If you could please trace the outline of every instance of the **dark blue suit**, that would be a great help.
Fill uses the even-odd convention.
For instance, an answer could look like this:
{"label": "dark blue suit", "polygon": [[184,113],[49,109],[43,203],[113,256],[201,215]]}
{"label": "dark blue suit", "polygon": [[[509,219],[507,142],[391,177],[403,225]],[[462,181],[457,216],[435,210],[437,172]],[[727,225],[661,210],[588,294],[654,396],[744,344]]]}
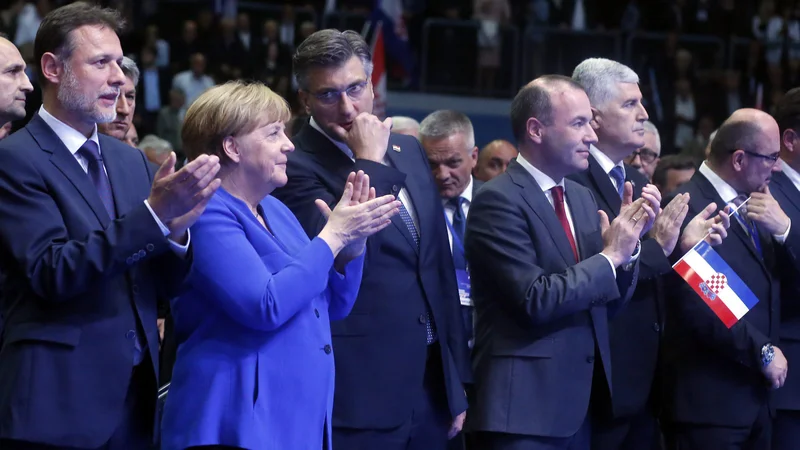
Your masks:
{"label": "dark blue suit", "polygon": [[[610,407],[603,405],[607,416],[593,426],[593,447],[598,450],[627,449],[645,450],[652,448],[657,430],[651,402],[654,387],[658,393],[657,373],[663,318],[663,300],[660,294],[659,276],[671,272],[671,265],[657,241],[653,239],[642,240],[639,278],[636,289],[630,302],[614,319],[610,325],[611,360],[613,371],[612,385],[614,394]],[[594,156],[589,156],[589,169],[569,177],[591,190],[600,207],[612,221],[620,213],[621,201],[618,192]],[[648,180],[634,168],[625,165],[626,180],[632,182],[634,189],[634,199],[639,198]]]}
{"label": "dark blue suit", "polygon": [[[470,265],[473,300],[476,312],[476,340],[473,353],[476,399],[467,418],[470,431],[486,432],[480,448],[503,449],[561,448],[557,441],[566,441],[582,429],[590,414],[590,398],[594,401],[609,394],[612,370],[608,319],[623,306],[635,289],[639,263],[627,271],[617,268],[616,278],[608,260],[600,254],[603,246],[596,203],[590,191],[569,179],[565,180],[565,198],[570,210],[581,261],[576,261],[565,233],[552,206],[536,181],[518,161],[512,161],[506,172],[487,182],[472,202],[467,224],[466,249]],[[588,438],[579,448],[589,448]],[[516,436],[513,442],[507,440],[510,435]]]}
{"label": "dark blue suit", "polygon": [[172,296],[171,288],[184,278],[188,264],[170,252],[168,241],[143,202],[148,196],[153,177],[144,154],[110,137],[98,136],[119,217],[111,221],[90,178],[48,125],[37,114],[25,128],[0,143],[0,264],[7,275],[3,286],[2,309],[5,325],[0,353],[0,438],[83,448],[97,448],[108,441],[124,421],[126,401],[134,377],[133,362],[137,330],[145,330],[139,340],[147,345],[148,359],[136,369],[153,391],[138,392],[146,405],[138,407],[138,418],[152,429],[155,410],[156,371],[158,367],[157,295]]}
{"label": "dark blue suit", "polygon": [[[785,385],[774,394],[777,416],[774,424],[773,443],[773,450],[790,450],[795,449],[800,441],[800,300],[800,280],[796,279],[784,281],[781,287],[781,302],[780,347],[788,361],[789,369]],[[800,192],[786,175],[782,171],[773,174],[769,187],[773,196],[778,202],[785,213],[790,217],[793,227],[800,227]]]}
{"label": "dark blue suit", "polygon": [[[387,431],[408,426],[415,412],[419,415],[425,407],[419,406],[422,399],[433,399],[436,411],[426,426],[437,428],[435,435],[446,434],[449,421],[467,408],[463,383],[470,381],[467,346],[464,336],[454,269],[448,241],[443,208],[424,153],[418,141],[412,137],[392,133],[386,155],[390,166],[358,159],[354,162],[313,126],[305,126],[293,141],[297,149],[289,155],[287,185],[273,194],[291,209],[309,236],[316,236],[323,226],[324,218],[314,204],[314,199],[321,199],[332,206],[340,200],[347,175],[352,171],[364,170],[379,195],[398,194],[404,186],[416,212],[420,242],[418,250],[408,229],[399,216],[393,217],[391,225],[368,239],[363,278],[358,297],[351,313],[345,320],[333,322],[331,328],[336,356],[336,383],[333,413],[334,445],[352,450],[377,448],[394,449],[379,436],[372,440],[365,436],[375,430]],[[426,305],[430,308],[439,338],[438,345],[426,346]],[[446,447],[446,442],[431,441],[418,448],[433,450]]]}
{"label": "dark blue suit", "polygon": [[[760,301],[729,330],[688,284],[673,273],[665,284],[671,288],[666,301],[669,325],[665,331],[665,420],[670,422],[667,439],[674,448],[711,450],[720,448],[769,448],[771,417],[774,413],[773,394],[762,372],[761,349],[768,342],[779,345],[782,280],[797,276],[795,250],[800,243],[800,228],[793,224],[789,235],[783,245],[777,243],[762,227],[758,227],[763,256],[759,255],[751,239],[735,218],[731,218],[728,236],[715,250]],[[699,171],[675,193],[690,193],[689,211],[684,225],[713,201],[721,209],[726,205],[709,180]],[[677,248],[672,260],[682,256]]]}

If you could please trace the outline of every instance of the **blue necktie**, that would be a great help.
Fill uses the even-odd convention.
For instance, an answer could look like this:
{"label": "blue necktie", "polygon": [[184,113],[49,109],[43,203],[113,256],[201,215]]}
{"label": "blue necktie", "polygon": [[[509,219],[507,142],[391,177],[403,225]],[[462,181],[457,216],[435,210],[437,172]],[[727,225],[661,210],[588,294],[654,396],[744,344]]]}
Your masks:
{"label": "blue necktie", "polygon": [[452,224],[455,237],[462,245],[453,245],[452,250],[455,268],[459,270],[466,270],[467,266],[463,248],[466,221],[463,211],[464,198],[460,196],[449,200],[449,203],[454,209]]}
{"label": "blue necktie", "polygon": [[112,191],[108,177],[103,164],[102,156],[96,143],[88,139],[78,151],[88,162],[87,172],[111,220],[116,219],[116,214]]}
{"label": "blue necktie", "polygon": [[[417,229],[408,211],[401,201],[401,205],[399,208],[399,215],[412,237],[419,251],[419,237]],[[426,341],[428,345],[434,343],[437,339],[435,326],[432,315],[426,304],[426,335],[427,333]]]}
{"label": "blue necktie", "polygon": [[732,202],[735,206],[739,208],[734,215],[739,223],[743,227],[750,238],[758,254],[763,257],[759,234],[755,223],[747,217],[747,204],[741,206],[748,197],[747,195],[741,194],[735,198]]}
{"label": "blue necktie", "polygon": [[623,170],[621,166],[616,166],[608,173],[615,182],[619,197],[621,198],[623,197],[624,189],[625,178]]}

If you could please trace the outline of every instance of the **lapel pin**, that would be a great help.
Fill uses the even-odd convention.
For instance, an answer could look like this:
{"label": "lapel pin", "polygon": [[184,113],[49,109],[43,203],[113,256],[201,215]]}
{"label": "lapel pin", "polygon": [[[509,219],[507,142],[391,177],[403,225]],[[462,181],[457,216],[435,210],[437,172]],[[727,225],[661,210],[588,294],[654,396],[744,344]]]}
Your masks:
{"label": "lapel pin", "polygon": [[401,150],[400,146],[396,145],[392,145],[392,149],[397,152],[401,152]]}

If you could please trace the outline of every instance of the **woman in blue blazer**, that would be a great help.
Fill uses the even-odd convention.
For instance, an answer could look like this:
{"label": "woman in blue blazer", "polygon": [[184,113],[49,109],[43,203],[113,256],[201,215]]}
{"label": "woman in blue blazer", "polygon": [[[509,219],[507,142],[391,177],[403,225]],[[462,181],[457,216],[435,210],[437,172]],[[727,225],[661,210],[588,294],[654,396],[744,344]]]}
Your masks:
{"label": "woman in blue blazer", "polygon": [[350,174],[342,201],[331,211],[323,202],[317,202],[329,220],[318,236],[310,241],[289,209],[268,194],[287,182],[286,161],[294,147],[284,133],[284,122],[291,116],[285,101],[261,84],[230,83],[212,88],[199,97],[187,111],[181,136],[191,160],[203,154],[219,155],[221,186],[191,230],[193,264],[186,291],[171,303],[179,349],[162,420],[162,450],[172,450],[211,445],[263,450],[330,449],[331,421],[334,385],[334,363],[329,320],[345,318],[354,303],[361,280],[366,238],[389,224],[399,205],[392,196],[376,198],[364,173]]}

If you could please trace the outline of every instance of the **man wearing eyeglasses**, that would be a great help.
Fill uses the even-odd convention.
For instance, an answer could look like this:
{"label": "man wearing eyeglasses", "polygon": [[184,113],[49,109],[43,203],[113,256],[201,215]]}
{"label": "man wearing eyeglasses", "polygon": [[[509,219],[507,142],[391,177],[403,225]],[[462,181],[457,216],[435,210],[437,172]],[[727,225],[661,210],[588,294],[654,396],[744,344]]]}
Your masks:
{"label": "man wearing eyeglasses", "polygon": [[453,259],[451,255],[443,205],[419,141],[415,137],[391,133],[391,118],[383,121],[372,115],[373,87],[370,81],[372,63],[369,46],[359,34],[352,31],[321,30],[308,37],[297,49],[292,62],[299,89],[299,98],[311,120],[293,139],[296,150],[290,154],[287,167],[289,183],[274,194],[291,209],[308,234],[315,237],[326,221],[313,200],[321,199],[332,207],[340,198],[349,172],[363,170],[378,195],[394,194],[403,204],[391,225],[368,239],[363,279],[355,305],[347,318],[330,324],[337,371],[333,412],[333,447],[338,449],[447,450],[448,440],[458,434],[464,422],[467,405],[464,384],[471,381],[468,352]]}
{"label": "man wearing eyeglasses", "polygon": [[651,182],[660,158],[661,146],[660,136],[658,130],[654,124],[648,120],[644,122],[644,146],[635,151],[624,159],[625,163],[636,169]]}
{"label": "man wearing eyeglasses", "polygon": [[[664,343],[670,356],[665,364],[665,421],[669,448],[690,450],[727,449],[770,449],[775,396],[779,396],[787,375],[787,361],[778,345],[780,320],[782,284],[797,280],[800,243],[800,227],[791,221],[771,194],[768,185],[774,174],[779,171],[780,132],[777,122],[766,113],[750,108],[735,111],[722,125],[712,143],[709,155],[689,182],[677,191],[690,195],[689,214],[698,212],[713,201],[718,209],[728,204],[740,207],[732,217],[728,237],[715,250],[760,301],[728,329],[688,284],[674,276],[667,282],[670,319]],[[671,260],[677,260],[681,255],[675,254]]]}

